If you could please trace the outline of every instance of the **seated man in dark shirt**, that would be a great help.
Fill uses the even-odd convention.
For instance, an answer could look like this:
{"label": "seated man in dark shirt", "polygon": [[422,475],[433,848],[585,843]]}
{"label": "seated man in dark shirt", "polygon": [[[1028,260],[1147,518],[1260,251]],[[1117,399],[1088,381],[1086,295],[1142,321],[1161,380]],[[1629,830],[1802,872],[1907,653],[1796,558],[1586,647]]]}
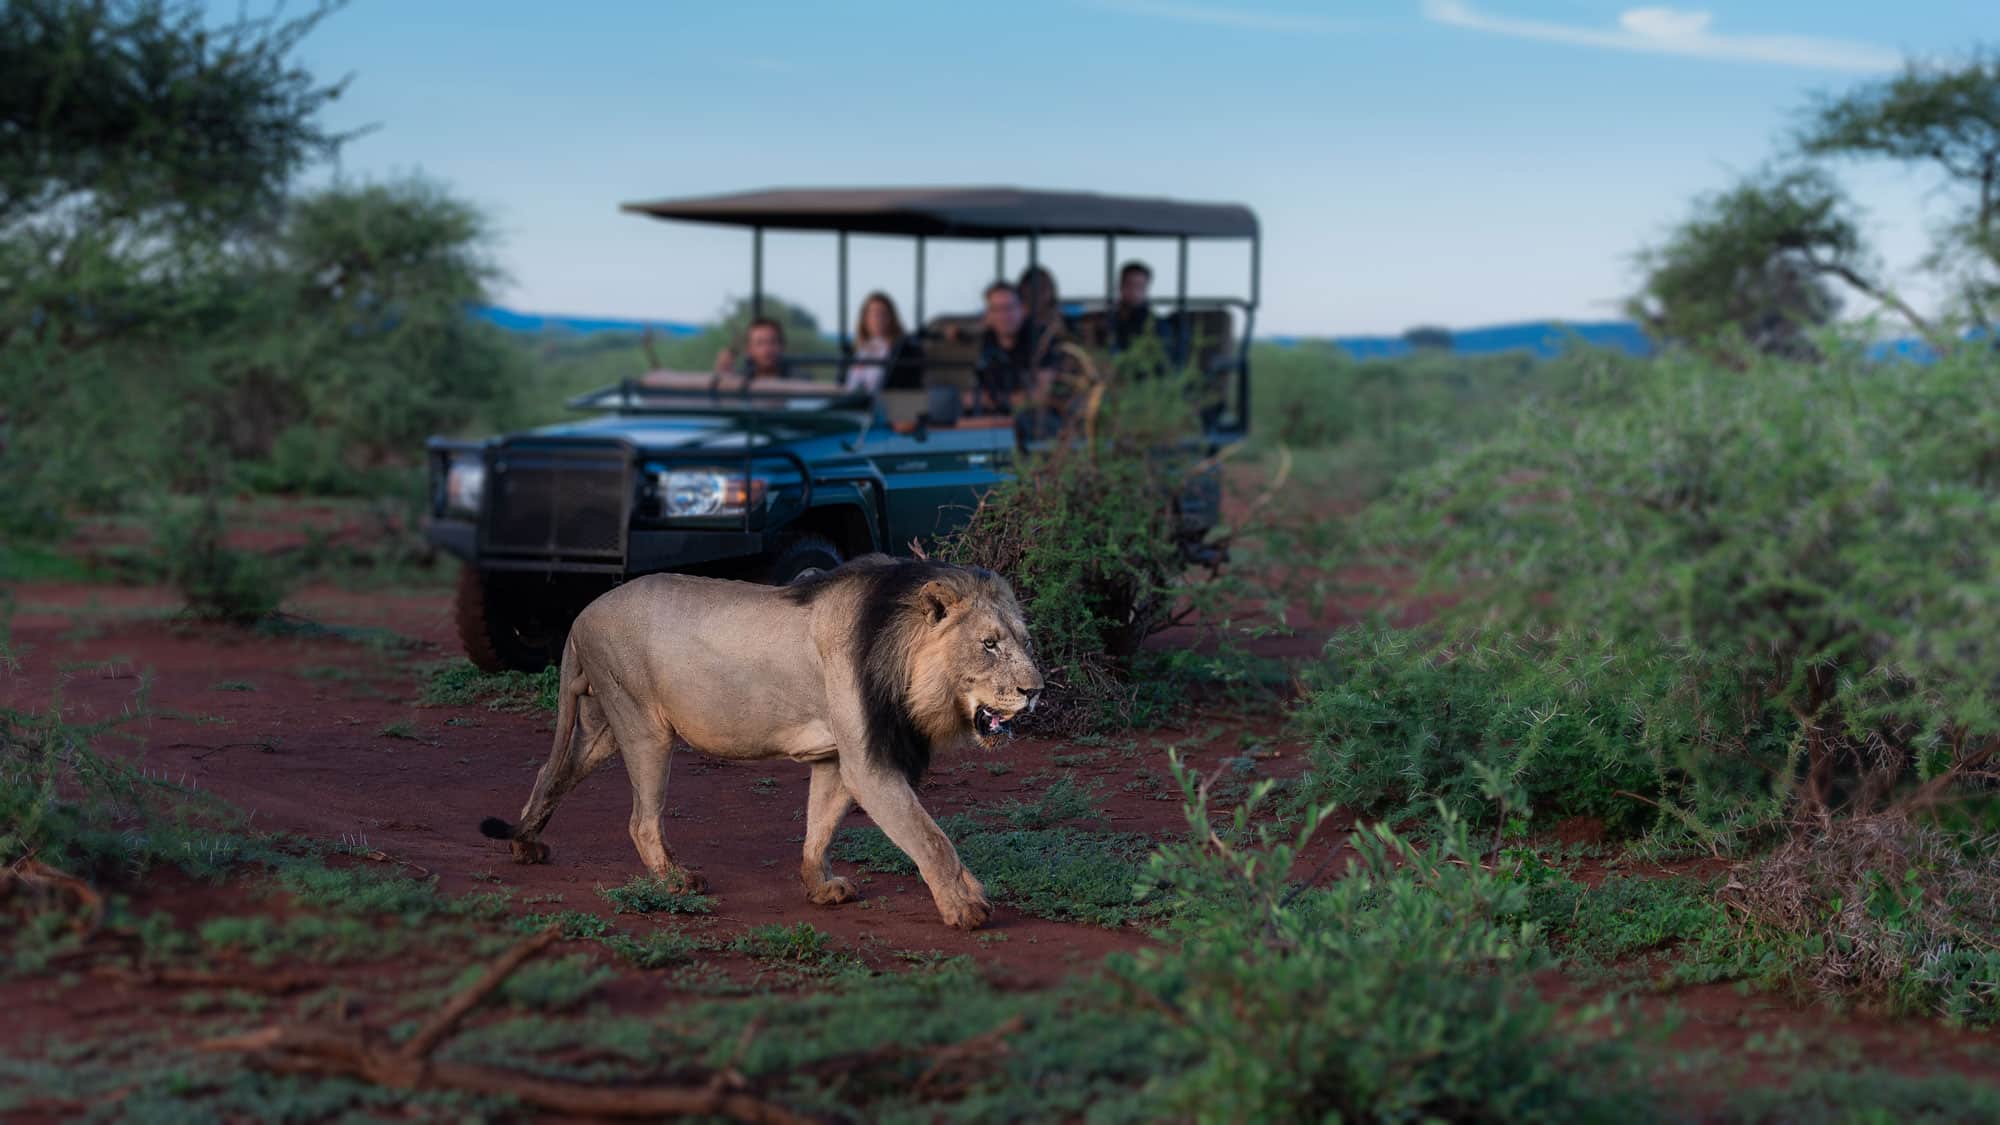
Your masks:
{"label": "seated man in dark shirt", "polygon": [[1116,354],[1126,351],[1143,335],[1156,332],[1156,325],[1149,299],[1152,272],[1146,264],[1136,259],[1124,264],[1119,273],[1118,302],[1113,312],[1111,325],[1112,349]]}
{"label": "seated man in dark shirt", "polygon": [[719,375],[734,373],[746,375],[753,379],[761,377],[789,377],[791,373],[784,354],[786,343],[783,327],[776,319],[761,316],[751,322],[746,332],[747,343],[745,360],[739,364],[732,348],[724,346],[715,360],[715,372]]}
{"label": "seated man in dark shirt", "polygon": [[[1110,343],[1113,356],[1125,355],[1149,340],[1164,350],[1166,339],[1150,305],[1149,294],[1152,272],[1145,263],[1132,259],[1120,269],[1118,301],[1110,317]],[[1143,360],[1127,362],[1124,366],[1131,378],[1143,379],[1166,374],[1166,356],[1163,350]]]}
{"label": "seated man in dark shirt", "polygon": [[1013,412],[1046,388],[1045,362],[1049,334],[1029,320],[1017,289],[1006,281],[996,281],[985,290],[985,326],[980,336],[974,367],[976,386],[969,407],[972,412]]}

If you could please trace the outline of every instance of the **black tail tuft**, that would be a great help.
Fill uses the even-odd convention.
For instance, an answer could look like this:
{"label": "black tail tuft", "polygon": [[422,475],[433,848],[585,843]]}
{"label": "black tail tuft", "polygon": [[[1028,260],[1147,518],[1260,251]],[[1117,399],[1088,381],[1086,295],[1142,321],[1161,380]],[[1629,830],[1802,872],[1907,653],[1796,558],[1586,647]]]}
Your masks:
{"label": "black tail tuft", "polygon": [[509,840],[515,837],[515,827],[499,817],[488,817],[481,821],[479,828],[480,832],[486,837],[499,840]]}

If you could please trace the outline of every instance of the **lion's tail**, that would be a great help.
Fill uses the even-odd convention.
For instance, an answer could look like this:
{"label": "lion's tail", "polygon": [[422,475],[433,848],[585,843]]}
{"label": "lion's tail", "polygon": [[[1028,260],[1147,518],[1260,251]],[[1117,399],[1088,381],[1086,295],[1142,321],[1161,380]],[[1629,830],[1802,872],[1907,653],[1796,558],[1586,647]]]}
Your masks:
{"label": "lion's tail", "polygon": [[[576,670],[575,644],[573,636],[565,643],[560,668],[557,717],[550,761],[551,767],[564,762],[573,747],[574,728],[577,716],[577,699],[588,690],[588,681]],[[484,837],[499,840],[513,840],[518,832],[518,826],[502,818],[490,816],[480,821],[479,830]],[[535,795],[531,795],[529,809],[534,807],[535,797],[541,794],[542,787],[538,780]]]}

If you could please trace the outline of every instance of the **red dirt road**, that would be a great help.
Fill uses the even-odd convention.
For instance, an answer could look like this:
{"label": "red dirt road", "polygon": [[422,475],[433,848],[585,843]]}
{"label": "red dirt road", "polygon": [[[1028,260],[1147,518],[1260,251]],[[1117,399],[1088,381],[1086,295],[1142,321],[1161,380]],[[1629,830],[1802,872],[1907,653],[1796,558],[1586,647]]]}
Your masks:
{"label": "red dirt road", "polygon": [[[211,791],[254,815],[254,826],[360,843],[437,877],[446,893],[506,887],[517,897],[610,915],[595,890],[643,873],[627,832],[629,789],[621,769],[609,765],[564,800],[544,837],[555,851],[550,865],[512,864],[505,844],[481,837],[476,828],[483,816],[515,817],[549,748],[551,717],[419,703],[422,664],[459,658],[445,595],[308,591],[286,606],[293,613],[356,630],[390,629],[410,647],[386,650],[376,634],[269,636],[171,623],[171,601],[156,591],[43,585],[22,590],[12,635],[21,670],[0,685],[0,699],[15,707],[43,707],[58,690],[67,714],[80,721],[136,709],[144,687],[148,710],[107,745],[158,774]],[[920,879],[845,872],[864,881],[862,903],[832,908],[808,904],[797,881],[808,779],[806,769],[788,762],[728,763],[682,751],[671,779],[667,838],[677,855],[710,878],[717,924],[730,930],[770,922],[811,922],[847,945],[976,954],[1015,984],[1047,983],[1115,948],[1138,945],[1139,933],[1049,922],[997,905],[987,940],[943,926]],[[1152,796],[1175,792],[1159,748],[1203,738],[1210,750],[1186,747],[1195,764],[1236,753],[1235,724],[1216,723],[1191,732],[1152,732],[1132,761],[1104,751],[1062,767],[1053,758],[1083,749],[1023,739],[941,763],[921,792],[933,816],[1040,793],[1052,768],[1102,780],[1100,828],[1158,834],[1181,829],[1179,803],[1124,791],[1142,772],[1158,773]],[[849,823],[869,823],[858,809]]]}
{"label": "red dirt road", "polygon": [[[505,888],[524,909],[612,912],[596,892],[641,872],[627,833],[628,785],[615,766],[586,782],[559,808],[546,837],[555,852],[551,865],[520,867],[475,828],[485,815],[515,816],[549,747],[550,717],[419,703],[425,664],[458,658],[445,591],[356,593],[315,587],[286,604],[297,617],[337,628],[273,636],[175,625],[166,591],[98,586],[30,585],[17,588],[10,643],[21,670],[0,676],[0,699],[13,707],[44,708],[57,692],[72,718],[107,717],[135,708],[143,687],[148,710],[101,747],[253,810],[255,826],[364,844],[416,872],[435,874],[446,893]],[[1001,986],[1039,988],[1146,940],[1139,932],[1037,920],[999,903],[989,929],[970,935],[944,927],[918,877],[862,876],[863,901],[835,908],[808,904],[797,881],[808,775],[792,763],[730,764],[683,753],[672,776],[668,843],[710,879],[715,916],[659,923],[727,935],[756,924],[809,922],[877,965],[898,951],[972,955]],[[1225,716],[1201,717],[1188,730],[1145,732],[1126,742],[1093,748],[1023,739],[942,764],[921,794],[933,815],[1041,794],[1054,770],[1101,781],[1099,828],[1164,836],[1184,829],[1164,750],[1179,745],[1197,768],[1208,770],[1255,742],[1263,775],[1285,776],[1299,769],[1301,747],[1285,739],[1276,707],[1253,724]],[[1644,1001],[1650,1012],[1676,1002],[1690,1018],[1673,1045],[1725,1049],[1749,1060],[1748,1081],[1771,1080],[1757,1051],[1796,1036],[1807,1055],[1913,1072],[1995,1070],[1991,1037],[1953,1033],[1925,1021],[1838,1016],[1717,985]],[[89,1035],[119,1022],[172,1017],[174,997],[121,986],[87,995],[31,983],[0,988],[0,999],[13,1013],[0,1048],[22,1036]],[[155,883],[145,906],[201,917],[245,910],[245,888],[196,888],[170,877]],[[624,971],[605,996],[616,1007],[656,1006],[668,997],[657,975]],[[1304,657],[1355,607],[1341,604],[1270,656]],[[1337,878],[1338,824],[1305,857],[1306,868]]]}

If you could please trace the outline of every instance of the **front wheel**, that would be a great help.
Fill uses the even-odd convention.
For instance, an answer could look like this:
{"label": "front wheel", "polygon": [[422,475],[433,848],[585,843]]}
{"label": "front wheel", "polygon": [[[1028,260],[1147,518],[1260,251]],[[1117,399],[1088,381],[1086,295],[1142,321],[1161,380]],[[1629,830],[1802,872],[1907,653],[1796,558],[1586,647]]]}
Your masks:
{"label": "front wheel", "polygon": [[457,631],[467,656],[478,669],[494,673],[512,670],[533,674],[560,660],[560,651],[579,608],[568,590],[539,577],[495,574],[468,565],[460,571],[454,605]]}
{"label": "front wheel", "polygon": [[835,569],[843,563],[844,557],[839,548],[829,540],[814,534],[801,534],[792,540],[775,558],[770,568],[768,579],[770,585],[783,586],[816,572]]}

